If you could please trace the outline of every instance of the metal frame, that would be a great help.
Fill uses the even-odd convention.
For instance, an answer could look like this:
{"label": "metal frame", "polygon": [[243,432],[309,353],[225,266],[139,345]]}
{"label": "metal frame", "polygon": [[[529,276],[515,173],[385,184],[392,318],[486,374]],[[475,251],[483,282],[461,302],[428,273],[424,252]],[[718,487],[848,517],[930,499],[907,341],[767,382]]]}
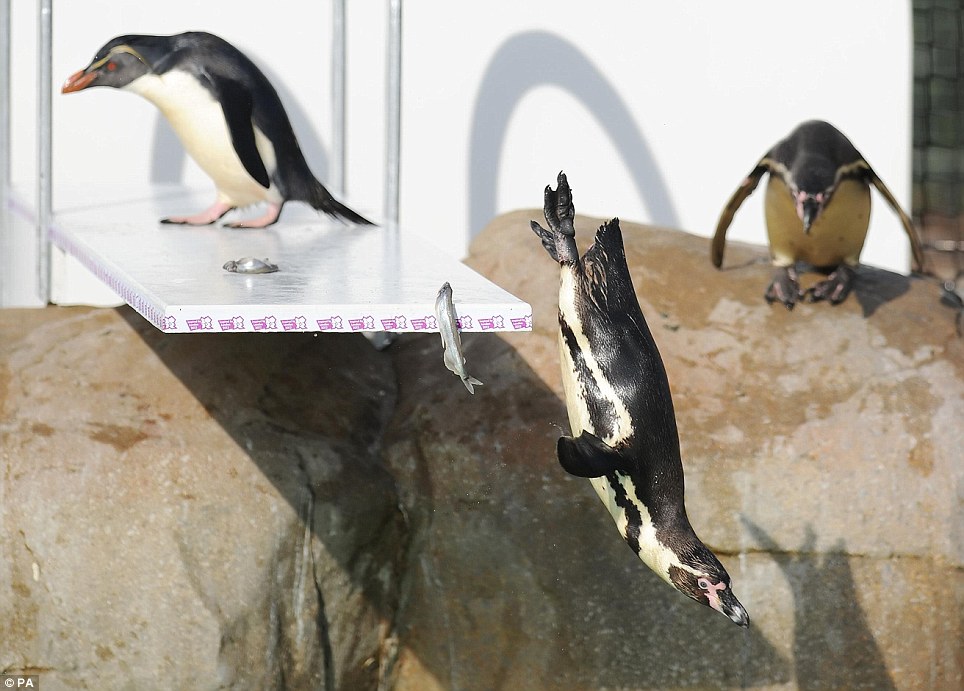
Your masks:
{"label": "metal frame", "polygon": [[[10,81],[11,69],[11,0],[0,0],[0,229],[9,228],[8,212],[8,197],[11,180],[11,90]],[[3,288],[4,272],[0,270],[0,304],[4,294]],[[5,248],[4,238],[0,236],[0,248]]]}
{"label": "metal frame", "polygon": [[48,235],[52,213],[52,24],[53,4],[52,0],[40,0],[38,7],[38,88],[37,177],[36,194],[37,216],[37,254],[38,293],[40,300],[45,303],[49,302],[50,292],[50,269],[51,247]]}
{"label": "metal frame", "polygon": [[[37,15],[38,48],[37,157],[36,204],[37,288],[40,301],[48,303],[51,292],[51,245],[49,239],[49,229],[52,218],[52,57],[53,0],[39,0]],[[402,0],[388,0],[388,33],[386,65],[386,154],[384,216],[390,232],[395,232],[399,221],[401,114],[401,38]],[[339,193],[344,194],[347,182],[345,146],[346,122],[346,0],[333,0],[332,23],[332,150],[331,185]],[[0,190],[3,214],[7,212],[9,191],[11,183],[11,85],[11,0],[0,0]]]}
{"label": "metal frame", "polygon": [[386,156],[384,217],[389,228],[397,226],[399,219],[400,144],[401,134],[401,44],[402,0],[389,0],[386,112]]}
{"label": "metal frame", "polygon": [[345,146],[346,124],[346,37],[345,0],[333,0],[332,15],[332,55],[331,78],[332,110],[332,145],[331,168],[329,178],[333,191],[340,196],[344,195],[346,186],[346,163]]}

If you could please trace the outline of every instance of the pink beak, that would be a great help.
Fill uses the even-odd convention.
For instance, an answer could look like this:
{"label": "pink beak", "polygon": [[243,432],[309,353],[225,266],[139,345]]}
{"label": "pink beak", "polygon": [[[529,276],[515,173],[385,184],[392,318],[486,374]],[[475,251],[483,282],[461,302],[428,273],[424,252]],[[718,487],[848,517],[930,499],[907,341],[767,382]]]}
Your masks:
{"label": "pink beak", "polygon": [[71,75],[66,81],[62,87],[61,92],[63,94],[82,90],[89,86],[96,77],[96,72],[86,73],[82,70]]}

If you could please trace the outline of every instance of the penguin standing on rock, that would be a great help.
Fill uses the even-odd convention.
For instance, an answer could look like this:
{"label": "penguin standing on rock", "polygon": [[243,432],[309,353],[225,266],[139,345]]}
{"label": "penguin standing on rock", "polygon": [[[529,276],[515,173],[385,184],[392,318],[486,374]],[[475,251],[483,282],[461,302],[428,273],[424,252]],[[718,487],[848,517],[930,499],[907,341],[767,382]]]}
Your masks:
{"label": "penguin standing on rock", "polygon": [[[767,302],[779,301],[789,309],[806,296],[810,301],[829,300],[833,305],[843,302],[851,291],[870,220],[870,184],[877,189],[900,219],[911,243],[915,271],[922,271],[923,255],[919,239],[911,221],[887,187],[853,145],[841,132],[827,122],[812,120],[801,124],[763,156],[729,200],[720,216],[711,248],[711,261],[718,268],[722,265],[726,232],[738,208],[755,189],[765,173],[770,173],[765,200],[765,214],[772,262],[778,268],[765,294]],[[801,290],[796,269],[797,261],[830,271],[827,278],[805,292]]]}
{"label": "penguin standing on rock", "polygon": [[209,225],[235,208],[266,202],[269,210],[261,217],[228,225],[234,227],[263,228],[276,222],[285,201],[300,200],[329,215],[358,225],[372,223],[335,199],[309,170],[279,96],[263,73],[245,55],[223,39],[205,32],[189,32],[170,36],[128,35],[114,38],[101,48],[87,67],[70,76],[61,89],[64,94],[96,86],[108,86],[137,93],[155,104],[167,119],[188,153],[215,182],[218,200],[208,209],[195,215],[162,219],[163,223]]}
{"label": "penguin standing on rock", "polygon": [[674,408],[664,366],[635,295],[625,256],[618,218],[598,228],[593,246],[580,259],[575,241],[574,208],[566,175],[559,173],[557,190],[545,189],[544,211],[549,231],[534,221],[530,225],[561,270],[559,298],[559,339],[562,376],[572,436],[561,436],[556,447],[559,460],[566,472],[590,479],[625,541],[648,567],[686,596],[715,609],[740,626],[749,626],[749,616],[733,593],[728,574],[714,554],[697,537],[687,518],[684,502],[684,480]]}

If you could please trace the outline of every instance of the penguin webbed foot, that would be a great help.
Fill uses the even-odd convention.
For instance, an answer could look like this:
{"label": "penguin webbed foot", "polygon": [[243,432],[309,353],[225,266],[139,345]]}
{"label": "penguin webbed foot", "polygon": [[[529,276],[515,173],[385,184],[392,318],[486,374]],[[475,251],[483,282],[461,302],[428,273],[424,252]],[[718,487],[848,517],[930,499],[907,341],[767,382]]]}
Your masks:
{"label": "penguin webbed foot", "polygon": [[797,302],[803,299],[804,295],[800,288],[796,270],[792,267],[780,267],[774,274],[773,279],[764,296],[768,303],[779,302],[785,306],[787,310],[792,310]]}
{"label": "penguin webbed foot", "polygon": [[575,232],[573,222],[575,214],[570,187],[565,173],[560,171],[557,177],[557,188],[554,192],[550,186],[546,186],[544,193],[544,213],[548,224],[553,231],[571,237],[575,237]]}
{"label": "penguin webbed foot", "polygon": [[224,224],[224,227],[235,229],[263,229],[277,222],[280,216],[282,204],[269,204],[268,209],[262,216],[248,220],[243,220]]}
{"label": "penguin webbed foot", "polygon": [[815,302],[827,300],[834,305],[842,303],[848,296],[852,289],[856,278],[855,268],[845,264],[841,264],[825,280],[818,283],[807,291],[807,298],[809,302]]}
{"label": "penguin webbed foot", "polygon": [[558,262],[559,258],[556,249],[555,237],[552,231],[542,228],[538,222],[532,220],[530,223],[530,228],[539,238],[542,244],[553,260]]}
{"label": "penguin webbed foot", "polygon": [[565,173],[560,171],[557,177],[557,189],[553,190],[548,184],[544,191],[544,215],[550,230],[545,229],[536,221],[530,221],[530,227],[540,239],[544,247],[553,259],[558,262],[573,262],[578,259],[575,244],[575,231],[573,222],[575,214],[570,188]]}
{"label": "penguin webbed foot", "polygon": [[160,219],[160,224],[183,225],[209,225],[213,223],[235,208],[225,203],[218,201],[203,211],[190,216],[173,216]]}

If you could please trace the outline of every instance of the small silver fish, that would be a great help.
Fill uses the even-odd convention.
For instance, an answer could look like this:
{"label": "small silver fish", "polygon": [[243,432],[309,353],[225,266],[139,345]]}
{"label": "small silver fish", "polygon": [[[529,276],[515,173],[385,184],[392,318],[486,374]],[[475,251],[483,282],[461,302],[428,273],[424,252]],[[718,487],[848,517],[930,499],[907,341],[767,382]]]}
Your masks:
{"label": "small silver fish", "polygon": [[483,383],[468,374],[464,366],[465,360],[462,350],[455,309],[452,296],[453,292],[450,285],[447,281],[439,290],[435,304],[435,312],[444,350],[443,359],[445,366],[455,374],[459,376],[470,394],[474,394],[473,385],[483,385]]}
{"label": "small silver fish", "polygon": [[229,272],[248,274],[259,274],[276,272],[279,270],[278,266],[269,262],[268,259],[262,260],[251,257],[245,257],[236,261],[232,260],[227,262],[223,265],[223,269]]}

